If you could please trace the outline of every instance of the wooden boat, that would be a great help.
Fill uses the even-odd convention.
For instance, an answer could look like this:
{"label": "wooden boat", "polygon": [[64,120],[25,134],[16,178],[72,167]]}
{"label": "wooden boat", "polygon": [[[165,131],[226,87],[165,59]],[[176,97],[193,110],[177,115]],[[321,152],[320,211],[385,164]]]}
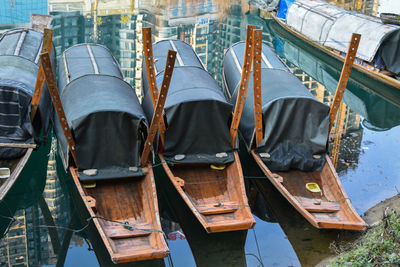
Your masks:
{"label": "wooden boat", "polygon": [[[375,80],[384,85],[396,90],[400,90],[400,80],[395,78],[396,73],[386,70],[381,70],[374,67],[372,61],[374,61],[376,56],[375,54],[384,43],[388,39],[387,35],[397,36],[398,32],[397,26],[393,25],[383,25],[378,18],[371,17],[360,14],[357,16],[360,20],[364,20],[374,24],[376,29],[380,28],[379,34],[374,33],[377,37],[376,41],[371,41],[375,39],[370,33],[372,29],[364,26],[354,30],[363,35],[365,39],[361,41],[361,45],[372,47],[378,46],[367,58],[363,56],[357,55],[358,61],[354,63],[354,70],[359,73],[360,79],[366,78]],[[293,3],[294,5],[287,8],[291,15],[296,18],[291,21],[301,20],[300,16],[309,13],[300,10],[312,10],[316,14],[320,14],[320,18],[316,15],[306,23],[312,23],[320,25],[321,31],[326,27],[332,24],[334,20],[340,21],[342,16],[348,16],[345,10],[325,2],[310,0],[298,0]],[[291,34],[335,59],[344,62],[345,58],[344,51],[340,51],[336,45],[340,45],[344,49],[346,49],[346,45],[337,44],[329,39],[325,41],[321,40],[314,41],[301,32],[288,25],[285,20],[278,18],[277,14],[271,13],[273,19],[283,28]],[[330,11],[324,16],[325,8],[337,9],[337,12]],[[331,15],[332,18],[329,23],[325,23],[316,19],[328,20]],[[342,37],[349,36],[351,32],[345,33],[341,33]],[[311,29],[308,24],[303,27]],[[357,26],[353,26],[348,29],[350,30]],[[313,29],[316,32],[320,29]],[[321,36],[328,33],[324,32]],[[390,56],[395,57],[396,55]]]}
{"label": "wooden boat", "polygon": [[158,152],[162,165],[172,184],[200,223],[208,233],[242,230],[252,228],[255,222],[247,203],[241,166],[236,148],[230,144],[229,126],[228,122],[232,115],[232,107],[225,99],[222,92],[214,79],[205,69],[197,55],[189,45],[181,41],[175,40],[166,40],[158,42],[153,45],[155,64],[149,60],[153,55],[151,48],[151,32],[149,37],[144,35],[146,67],[143,76],[144,99],[142,105],[148,118],[153,117],[153,92],[157,92],[157,88],[149,87],[154,83],[160,85],[159,80],[163,75],[162,69],[165,63],[165,50],[172,49],[177,51],[177,64],[175,68],[165,106],[165,131],[161,130],[161,148]]}
{"label": "wooden boat", "polygon": [[[287,68],[279,59],[270,48],[263,44],[262,49],[260,74],[262,95],[256,98],[262,100],[259,112],[263,115],[256,128],[254,116],[254,93],[249,89],[247,96],[239,129],[244,142],[252,156],[269,180],[292,205],[314,226],[318,228],[328,228],[358,230],[363,230],[367,226],[354,209],[340,182],[337,174],[326,152],[329,128],[329,107],[315,99],[304,86]],[[226,53],[224,61],[223,81],[225,93],[234,101],[236,97],[235,89],[239,81],[242,71],[240,67],[243,58],[244,42],[233,45]],[[262,140],[258,140],[255,129],[260,129]],[[253,77],[249,82],[249,87],[253,88]]]}
{"label": "wooden boat", "polygon": [[[49,26],[53,17],[49,16],[34,15],[31,19],[31,23],[30,28],[24,28],[14,29],[4,32],[0,37],[0,102],[1,106],[0,111],[0,200],[4,199],[7,194],[17,180],[32,154],[36,153],[35,149],[39,147],[41,143],[45,143],[50,127],[51,105],[49,94],[45,93],[38,106],[37,116],[31,120],[29,114],[31,102],[35,86],[38,69],[40,49],[41,49],[43,40],[43,29]],[[49,42],[47,48],[51,49],[51,42]],[[52,60],[56,59],[53,52]]]}
{"label": "wooden boat", "polygon": [[[70,170],[77,190],[89,216],[88,221],[93,222],[113,263],[119,263],[163,258],[169,254],[169,250],[164,239],[159,217],[157,197],[152,167],[150,163],[141,164],[141,156],[148,130],[146,119],[138,99],[131,86],[123,80],[123,75],[116,60],[105,46],[93,44],[79,44],[68,49],[63,53],[58,74],[58,87],[61,93],[62,107],[55,105],[58,118],[55,129],[59,144],[59,149],[65,168]],[[52,88],[56,88],[52,74],[46,74],[46,79]]]}

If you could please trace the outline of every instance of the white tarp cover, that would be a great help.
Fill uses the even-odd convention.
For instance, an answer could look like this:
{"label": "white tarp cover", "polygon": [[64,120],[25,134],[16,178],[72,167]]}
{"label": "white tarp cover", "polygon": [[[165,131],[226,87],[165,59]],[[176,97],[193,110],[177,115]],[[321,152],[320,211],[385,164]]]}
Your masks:
{"label": "white tarp cover", "polygon": [[300,32],[312,40],[330,48],[346,53],[352,33],[358,33],[362,35],[359,47],[357,53],[357,57],[370,62],[374,59],[375,55],[382,43],[392,32],[400,29],[399,26],[384,24],[377,18],[354,12],[350,12],[320,0],[297,0],[288,8],[286,23],[297,31]]}

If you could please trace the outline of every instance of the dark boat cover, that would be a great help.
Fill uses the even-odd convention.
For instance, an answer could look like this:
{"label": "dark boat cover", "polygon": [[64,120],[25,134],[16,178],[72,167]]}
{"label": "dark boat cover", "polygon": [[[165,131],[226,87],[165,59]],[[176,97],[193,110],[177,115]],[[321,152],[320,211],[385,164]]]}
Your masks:
{"label": "dark boat cover", "polygon": [[[43,91],[36,116],[32,123],[30,117],[30,105],[37,77],[39,60],[39,54],[41,51],[42,38],[43,34],[31,29],[14,29],[4,33],[0,38],[0,143],[24,143],[29,144],[34,143],[38,144],[46,140],[48,131],[50,127],[50,121],[52,109],[49,93],[46,86]],[[0,159],[6,159],[19,157],[25,153],[26,149],[0,147]],[[55,53],[53,48],[51,55],[53,66],[55,63]],[[41,141],[39,137],[43,128]]]}
{"label": "dark boat cover", "polygon": [[[168,50],[177,50],[177,59],[165,105],[165,116],[166,126],[164,156],[166,160],[173,162],[200,163],[228,163],[234,160],[232,147],[230,141],[229,125],[232,113],[232,105],[227,102],[222,91],[214,79],[205,69],[193,49],[186,43],[176,40],[164,40],[153,45],[154,56],[157,73],[157,84],[160,89]],[[146,68],[143,66],[143,77],[144,99],[142,104],[149,121],[153,114],[153,106],[147,80]]]}
{"label": "dark boat cover", "polygon": [[[75,140],[78,165],[81,180],[93,180],[144,175],[140,166],[140,157],[143,147],[143,143],[147,134],[147,126],[146,119],[137,97],[131,86],[125,81],[117,62],[110,52],[106,47],[95,44],[79,44],[68,49],[64,52],[60,61],[58,72],[58,87],[66,116]],[[65,167],[69,166],[68,147],[62,130],[57,118],[55,118],[56,132],[60,145]],[[98,169],[98,175],[87,177],[82,171],[87,169]]]}
{"label": "dark boat cover", "polygon": [[[259,146],[255,147],[255,132],[253,96],[253,86],[252,73],[250,74],[249,87],[239,127],[240,132],[249,150],[254,148],[257,153],[261,153],[260,157],[272,171],[283,171],[291,169],[299,169],[305,171],[321,170],[325,162],[325,155],[327,151],[327,146],[329,122],[329,107],[316,99],[301,82],[297,77],[290,72],[269,47],[263,44],[261,73],[262,87],[262,102],[264,137]],[[237,95],[236,90],[240,81],[241,71],[245,46],[243,41],[234,45],[226,52],[223,65],[224,69],[224,89],[231,102],[235,104]]]}

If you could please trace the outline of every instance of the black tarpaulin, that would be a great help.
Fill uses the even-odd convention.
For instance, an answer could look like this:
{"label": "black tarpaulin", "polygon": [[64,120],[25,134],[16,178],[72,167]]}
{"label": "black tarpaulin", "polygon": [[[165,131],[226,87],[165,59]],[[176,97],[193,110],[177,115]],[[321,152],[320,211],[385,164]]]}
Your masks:
{"label": "black tarpaulin", "polygon": [[[50,120],[52,112],[52,108],[49,93],[45,84],[37,113],[33,123],[30,119],[30,104],[34,89],[37,77],[40,48],[41,50],[42,33],[29,29],[13,29],[3,34],[0,39],[0,142],[5,143],[34,143],[38,144],[46,140],[48,131],[50,127]],[[0,150],[0,159],[16,158],[25,153],[26,149],[10,148],[1,147]],[[51,59],[54,66],[55,64],[54,49],[53,48]],[[42,132],[42,140],[38,139]]]}
{"label": "black tarpaulin", "polygon": [[[291,73],[277,57],[270,48],[263,44],[262,51],[263,51],[261,77],[262,83],[262,102],[264,137],[259,146],[255,147],[254,134],[255,125],[254,120],[253,89],[252,73],[250,74],[249,87],[240,124],[240,132],[249,150],[255,148],[255,151],[263,155],[262,159],[272,171],[283,171],[291,169],[298,169],[306,171],[321,170],[324,164],[328,138],[329,118],[329,107],[316,99],[307,89],[296,76]],[[227,96],[232,95],[231,102],[235,104],[237,95],[235,90],[240,80],[240,68],[242,64],[244,51],[244,42],[233,45],[226,53],[224,61],[224,83]]]}
{"label": "black tarpaulin", "polygon": [[[118,64],[108,49],[102,46],[93,44],[81,44],[70,48],[64,52],[58,71],[59,79],[58,84],[65,113],[76,143],[76,151],[79,170],[92,169],[98,169],[98,176],[88,177],[81,173],[81,180],[90,179],[97,179],[117,177],[138,176],[143,174],[140,168],[140,157],[143,147],[143,143],[147,133],[147,126],[146,119],[137,97],[131,86],[124,81]],[[57,118],[56,133],[61,145],[66,166],[68,166],[68,153],[66,140]]]}
{"label": "black tarpaulin", "polygon": [[[165,116],[166,126],[164,156],[168,161],[192,163],[227,163],[233,161],[233,149],[230,143],[229,124],[231,119],[232,105],[227,102],[222,91],[212,77],[204,68],[192,48],[187,44],[181,41],[175,41],[166,40],[154,44],[153,49],[157,72],[157,84],[160,89],[163,76],[163,71],[168,50],[177,50],[177,59],[165,105]],[[145,68],[143,75],[144,100],[142,104],[148,118],[152,117],[153,107],[147,82]]]}

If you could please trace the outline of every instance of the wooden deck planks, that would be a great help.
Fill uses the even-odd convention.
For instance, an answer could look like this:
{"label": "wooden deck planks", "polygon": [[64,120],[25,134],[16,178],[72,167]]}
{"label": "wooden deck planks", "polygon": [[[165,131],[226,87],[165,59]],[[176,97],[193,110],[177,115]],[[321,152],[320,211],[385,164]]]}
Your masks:
{"label": "wooden deck planks", "polygon": [[[168,255],[169,251],[161,231],[161,225],[158,217],[158,205],[156,197],[154,178],[152,170],[149,165],[149,172],[143,177],[139,177],[135,179],[125,179],[97,181],[95,188],[84,188],[80,183],[76,169],[70,168],[73,175],[74,181],[82,198],[85,202],[87,209],[92,217],[96,227],[114,263],[119,263],[162,258]],[[85,196],[90,196],[96,200],[96,204],[97,214],[93,211]],[[123,225],[125,222],[134,227],[139,228],[130,230]],[[149,229],[149,231],[143,230],[144,229]]]}
{"label": "wooden deck planks", "polygon": [[[217,232],[241,230],[252,228],[255,223],[249,208],[245,191],[242,170],[237,152],[235,152],[235,161],[227,165],[224,170],[217,170],[211,169],[209,164],[196,165],[190,164],[179,164],[169,167],[160,154],[163,166],[171,181],[186,203],[203,226],[207,232]],[[183,179],[185,183],[183,188],[176,181],[175,176]],[[206,212],[211,206],[213,211]]]}
{"label": "wooden deck planks", "polygon": [[[334,169],[329,157],[326,157],[327,162],[321,172],[304,172],[297,170],[293,170],[286,172],[277,173],[283,177],[283,183],[278,182],[273,173],[268,168],[254,151],[250,151],[252,155],[267,177],[280,192],[311,224],[318,228],[328,228],[354,230],[363,230],[367,226],[355,210],[347,196]],[[320,186],[322,193],[314,193],[307,190],[305,184],[312,182],[316,183]],[[316,207],[308,202],[303,201],[307,199],[321,200],[322,206]],[[333,202],[337,204],[325,204]]]}

